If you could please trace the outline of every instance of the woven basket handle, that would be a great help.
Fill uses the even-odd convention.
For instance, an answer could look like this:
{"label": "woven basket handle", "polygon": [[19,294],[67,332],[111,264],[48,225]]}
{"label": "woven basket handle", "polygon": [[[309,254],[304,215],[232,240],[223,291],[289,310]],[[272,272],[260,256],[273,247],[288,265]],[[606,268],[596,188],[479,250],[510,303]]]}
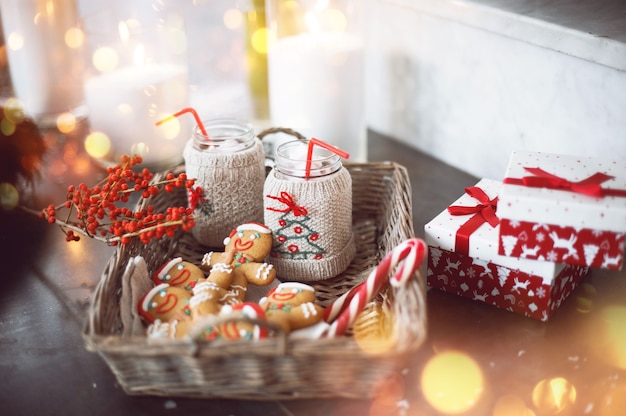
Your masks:
{"label": "woven basket handle", "polygon": [[273,128],[268,128],[258,133],[257,137],[262,140],[266,136],[277,133],[283,133],[294,136],[298,139],[302,140],[306,140],[306,137],[300,133],[292,129],[283,127],[271,127]]}
{"label": "woven basket handle", "polygon": [[[266,137],[273,134],[280,133],[286,134],[292,136],[297,139],[302,140],[306,140],[306,137],[300,133],[292,129],[283,127],[271,127],[273,128],[268,128],[260,132],[257,136],[261,141]],[[275,153],[275,149],[272,149],[271,152],[266,151],[265,159],[266,175],[268,174],[271,169],[274,165],[274,159],[273,155],[268,154],[271,153]]]}

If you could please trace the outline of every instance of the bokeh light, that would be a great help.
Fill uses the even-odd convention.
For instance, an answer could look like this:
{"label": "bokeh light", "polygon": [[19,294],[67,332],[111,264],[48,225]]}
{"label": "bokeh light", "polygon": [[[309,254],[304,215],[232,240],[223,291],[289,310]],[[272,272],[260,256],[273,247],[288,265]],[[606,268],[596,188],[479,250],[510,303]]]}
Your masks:
{"label": "bokeh light", "polygon": [[347,21],[346,17],[340,10],[329,8],[324,11],[321,18],[323,22],[323,26],[328,30],[337,31],[345,31],[347,28]]}
{"label": "bokeh light", "polygon": [[604,345],[603,358],[610,364],[621,369],[626,370],[626,306],[616,305],[610,305],[603,309],[601,314],[601,318],[603,338],[599,342]]}
{"label": "bokeh light", "polygon": [[510,395],[505,395],[497,399],[494,406],[492,416],[534,416],[535,414],[532,410],[527,407],[523,399],[517,396],[508,394]]}
{"label": "bokeh light", "polygon": [[109,72],[117,68],[118,62],[119,60],[117,52],[113,48],[104,46],[97,49],[93,54],[92,58],[92,62],[94,66],[98,71],[103,72]]}
{"label": "bokeh light", "polygon": [[57,117],[56,124],[59,131],[66,134],[71,132],[76,128],[77,121],[74,115],[68,112],[64,112]]}
{"label": "bokeh light", "polygon": [[296,9],[300,6],[297,0],[286,0],[284,5],[285,9],[292,10]]}
{"label": "bokeh light", "polygon": [[456,414],[466,412],[477,404],[485,388],[483,373],[474,359],[464,353],[456,351],[446,351],[433,356],[427,363],[422,371],[421,384],[425,399],[438,411],[447,414]]}
{"label": "bokeh light", "polygon": [[265,28],[259,28],[254,31],[251,36],[251,45],[254,50],[258,53],[265,54],[267,53],[268,45],[268,39],[269,31]]}
{"label": "bokeh light", "polygon": [[45,12],[47,16],[47,17],[51,17],[54,15],[55,11],[55,7],[56,3],[53,1],[46,1],[45,4]]}
{"label": "bokeh light", "polygon": [[390,376],[384,379],[374,387],[371,395],[372,399],[369,413],[371,416],[378,415],[388,415],[395,414],[398,409],[398,403],[402,401],[405,395],[405,390],[406,390],[404,378],[399,373],[392,373]]}
{"label": "bokeh light", "polygon": [[0,183],[0,208],[6,210],[10,210],[14,208],[18,205],[19,199],[19,193],[15,186],[6,182],[2,182],[4,183]]}
{"label": "bokeh light", "polygon": [[9,49],[16,51],[21,50],[24,45],[24,38],[22,34],[15,32],[11,32],[7,38],[6,43]]}
{"label": "bokeh light", "polygon": [[18,99],[14,97],[9,97],[5,102],[3,106],[3,110],[2,119],[0,122],[0,130],[5,136],[9,136],[13,134],[16,130],[16,126],[24,119],[25,115],[23,106],[22,102]]}
{"label": "bokeh light", "polygon": [[234,9],[228,9],[224,14],[223,18],[223,22],[226,28],[233,30],[239,29],[243,23],[243,15],[240,10]]}
{"label": "bokeh light", "polygon": [[156,96],[158,93],[159,92],[157,88],[158,87],[153,84],[149,84],[143,89],[143,93],[148,97]]}
{"label": "bokeh light", "polygon": [[580,287],[580,289],[576,298],[577,307],[577,311],[581,313],[590,313],[593,309],[593,299],[596,294],[596,290],[594,286],[588,283],[583,283]]}
{"label": "bokeh light", "polygon": [[79,176],[82,176],[88,173],[91,167],[90,159],[87,155],[83,154],[79,154],[74,158],[71,166],[73,173]]}
{"label": "bokeh light", "polygon": [[79,48],[83,45],[85,37],[83,31],[79,28],[74,27],[67,30],[64,37],[64,41],[69,48],[75,49]]}
{"label": "bokeh light", "polygon": [[117,104],[116,111],[120,116],[125,117],[132,116],[134,111],[131,105],[126,103],[122,103],[118,105]]}
{"label": "bokeh light", "polygon": [[149,146],[145,143],[143,142],[139,142],[137,143],[133,143],[130,148],[130,153],[133,155],[138,155],[143,156],[147,155],[150,150]]}
{"label": "bokeh light", "polygon": [[376,303],[370,305],[358,315],[353,325],[353,332],[354,340],[364,352],[375,354],[387,352],[396,345],[397,340],[395,332],[395,322],[394,315],[387,311],[380,304]]}
{"label": "bokeh light", "polygon": [[15,132],[16,128],[16,124],[12,122],[5,118],[3,118],[0,122],[0,129],[1,133],[5,136],[9,136],[13,134]]}
{"label": "bokeh light", "polygon": [[107,155],[111,148],[111,144],[110,140],[107,135],[98,131],[96,131],[91,133],[86,137],[85,142],[85,149],[89,155],[95,158],[101,158]]}
{"label": "bokeh light", "polygon": [[[178,118],[174,118],[165,123],[160,125],[157,131],[160,136],[168,140],[172,140],[177,137],[181,130],[181,124]],[[161,120],[164,119],[171,114],[163,114],[157,119]]]}
{"label": "bokeh light", "polygon": [[570,408],[576,402],[576,389],[567,379],[560,377],[545,379],[539,382],[534,388],[532,394],[533,405],[540,410],[540,414],[556,414]]}

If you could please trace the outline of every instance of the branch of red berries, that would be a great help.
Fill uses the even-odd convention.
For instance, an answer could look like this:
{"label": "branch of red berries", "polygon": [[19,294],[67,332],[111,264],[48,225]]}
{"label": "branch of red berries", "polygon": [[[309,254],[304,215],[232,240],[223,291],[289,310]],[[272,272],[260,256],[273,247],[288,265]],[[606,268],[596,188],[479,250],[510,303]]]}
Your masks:
{"label": "branch of red berries", "polygon": [[[50,205],[38,214],[52,224],[59,224],[66,236],[66,241],[78,241],[81,234],[106,242],[110,245],[125,244],[129,243],[133,237],[138,237],[145,245],[151,240],[174,235],[177,229],[190,230],[195,224],[192,208],[182,206],[178,207],[168,207],[165,212],[156,212],[152,204],[143,209],[135,211],[119,205],[126,203],[133,192],[140,193],[141,198],[148,198],[162,191],[171,192],[177,188],[185,187],[189,192],[193,192],[194,180],[188,179],[185,173],[181,173],[177,176],[170,172],[162,181],[151,183],[154,176],[146,167],[140,171],[133,170],[133,166],[142,163],[140,156],[123,156],[120,163],[107,169],[108,177],[91,188],[84,184],[68,187],[65,203],[57,206]],[[66,209],[68,214],[60,220],[60,214]]]}

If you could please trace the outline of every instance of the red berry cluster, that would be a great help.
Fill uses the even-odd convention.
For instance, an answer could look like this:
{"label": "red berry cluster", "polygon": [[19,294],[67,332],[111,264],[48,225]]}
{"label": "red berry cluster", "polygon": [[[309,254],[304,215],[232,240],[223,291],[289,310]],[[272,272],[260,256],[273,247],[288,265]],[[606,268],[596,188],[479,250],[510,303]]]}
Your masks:
{"label": "red berry cluster", "polygon": [[[138,236],[142,242],[147,243],[154,238],[160,239],[164,236],[172,236],[179,227],[186,231],[195,225],[191,207],[168,207],[164,213],[156,213],[153,206],[148,205],[145,209],[134,211],[118,204],[127,203],[132,192],[138,192],[143,199],[157,194],[163,190],[168,193],[177,188],[184,187],[189,190],[193,188],[194,180],[187,178],[184,172],[177,176],[172,173],[167,174],[165,180],[152,184],[153,174],[146,168],[137,173],[132,167],[141,163],[142,159],[138,156],[131,157],[123,156],[120,164],[107,169],[108,177],[99,184],[90,188],[82,183],[78,186],[69,186],[64,204],[57,206],[50,205],[41,212],[40,216],[49,222],[60,224],[66,236],[66,241],[77,241],[81,238],[75,232],[106,241],[109,245],[126,244],[131,241],[132,237]],[[59,220],[57,215],[62,208],[69,209],[66,220]]]}

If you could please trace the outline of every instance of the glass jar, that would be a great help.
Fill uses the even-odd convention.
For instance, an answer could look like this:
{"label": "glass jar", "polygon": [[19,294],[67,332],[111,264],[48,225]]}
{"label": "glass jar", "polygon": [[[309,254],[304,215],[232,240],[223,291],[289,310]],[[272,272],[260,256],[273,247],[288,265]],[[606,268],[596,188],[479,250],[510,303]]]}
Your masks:
{"label": "glass jar", "polygon": [[263,221],[263,190],[265,174],[265,160],[261,140],[257,138],[251,125],[243,121],[231,119],[217,119],[203,122],[207,135],[203,134],[199,127],[195,128],[183,151],[187,176],[196,180],[194,188],[189,194],[188,202],[197,217],[196,224],[192,229],[193,236],[201,243],[212,248],[223,247],[224,238],[228,237],[232,230],[243,223]]}
{"label": "glass jar", "polygon": [[342,164],[339,156],[324,148],[315,148],[308,164],[307,161],[309,140],[299,140],[281,144],[277,150],[273,169],[266,178],[263,192],[264,196],[264,224],[273,231],[273,244],[269,259],[276,269],[279,280],[298,281],[302,282],[325,280],[337,276],[347,268],[354,258],[356,251],[352,222],[352,180],[349,172]]}

